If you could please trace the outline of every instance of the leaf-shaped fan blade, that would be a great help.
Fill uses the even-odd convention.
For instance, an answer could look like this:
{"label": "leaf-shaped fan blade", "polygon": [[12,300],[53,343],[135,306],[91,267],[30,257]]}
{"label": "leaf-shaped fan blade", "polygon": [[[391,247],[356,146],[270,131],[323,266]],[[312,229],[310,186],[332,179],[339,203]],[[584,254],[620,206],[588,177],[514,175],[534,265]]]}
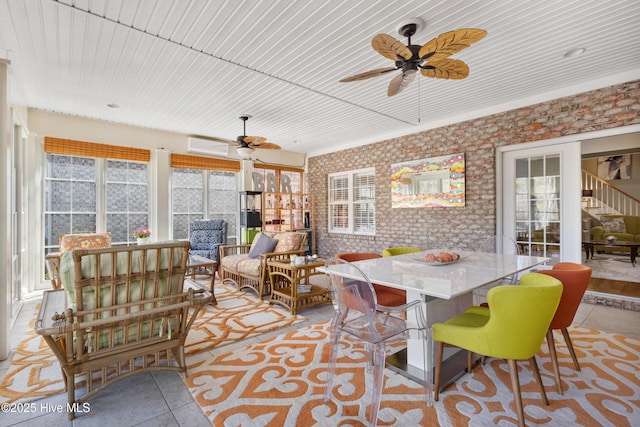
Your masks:
{"label": "leaf-shaped fan blade", "polygon": [[485,30],[469,28],[466,28],[444,33],[426,43],[420,50],[418,54],[420,58],[437,60],[445,58],[466,48],[485,37],[487,33]]}
{"label": "leaf-shaped fan blade", "polygon": [[398,68],[392,67],[387,68],[381,68],[372,70],[362,73],[351,76],[340,80],[340,82],[350,82],[367,79],[381,75],[391,71],[394,71]]}
{"label": "leaf-shaped fan blade", "polygon": [[260,145],[266,141],[266,138],[258,136],[246,136],[243,141],[253,145]]}
{"label": "leaf-shaped fan blade", "polygon": [[385,34],[377,34],[372,40],[372,47],[383,56],[394,61],[397,61],[397,56],[400,56],[406,60],[409,60],[413,55],[410,49],[401,42],[396,39],[395,38]]}
{"label": "leaf-shaped fan blade", "polygon": [[428,69],[421,69],[421,73],[426,77],[445,79],[463,79],[467,77],[469,73],[469,69],[467,64],[460,60],[456,60],[447,58],[436,61],[430,61],[427,63]]}
{"label": "leaf-shaped fan blade", "polygon": [[404,73],[397,76],[393,79],[391,81],[388,88],[388,96],[392,96],[395,95],[403,90],[415,79],[416,73],[415,72],[411,73]]}
{"label": "leaf-shaped fan blade", "polygon": [[265,142],[256,147],[256,148],[263,149],[281,149],[281,148],[278,144],[267,142]]}

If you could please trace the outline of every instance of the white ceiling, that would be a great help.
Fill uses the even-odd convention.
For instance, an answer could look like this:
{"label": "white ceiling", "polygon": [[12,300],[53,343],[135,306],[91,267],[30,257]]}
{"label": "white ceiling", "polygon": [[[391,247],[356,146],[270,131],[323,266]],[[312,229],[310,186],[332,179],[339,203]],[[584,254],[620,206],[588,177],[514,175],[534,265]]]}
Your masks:
{"label": "white ceiling", "polygon": [[[518,1],[496,0],[404,0],[400,1],[340,0],[307,1],[295,0],[0,0],[0,57],[11,59],[9,102],[32,108],[187,134],[232,139],[242,134],[241,114],[251,114],[246,134],[264,136],[288,150],[315,154],[413,132],[472,117],[640,78],[640,0],[540,0]],[[487,30],[488,36],[452,57],[467,62],[471,72],[466,80],[437,80],[419,76],[406,90],[393,98],[386,95],[387,87],[395,72],[360,82],[338,83],[345,76],[394,65],[372,49],[370,39],[380,32],[407,41],[396,33],[400,22],[418,16],[428,23],[411,41],[421,45],[445,31],[469,27]],[[575,58],[562,57],[568,49],[584,47],[587,53]],[[117,110],[106,106],[110,103],[121,105]]]}

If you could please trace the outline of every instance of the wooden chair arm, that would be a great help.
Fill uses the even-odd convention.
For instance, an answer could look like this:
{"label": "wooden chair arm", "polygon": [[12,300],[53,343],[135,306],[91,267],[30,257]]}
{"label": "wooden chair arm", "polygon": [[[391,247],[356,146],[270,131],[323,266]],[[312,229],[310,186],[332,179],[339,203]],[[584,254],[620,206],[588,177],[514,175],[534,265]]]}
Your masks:
{"label": "wooden chair arm", "polygon": [[35,332],[41,335],[50,335],[62,333],[65,325],[65,312],[67,309],[67,297],[65,289],[51,290],[43,292],[43,297],[40,308],[36,319],[35,328]]}
{"label": "wooden chair arm", "polygon": [[203,289],[193,290],[195,289],[189,289],[189,298],[190,306],[194,307],[198,307],[207,303],[212,302],[213,296],[210,292]]}
{"label": "wooden chair arm", "polygon": [[251,245],[249,244],[242,244],[240,245],[220,245],[219,250],[220,258],[224,257],[224,256],[240,254],[248,253],[250,249]]}
{"label": "wooden chair arm", "polygon": [[[79,312],[74,312],[70,309],[65,312],[66,294],[65,290],[46,291],[41,304],[41,308],[36,319],[35,332],[41,335],[56,335],[80,329],[109,325],[117,326],[130,324],[140,318],[152,317],[156,314],[180,309],[186,306],[201,306],[211,300],[211,293],[204,290],[196,290],[190,289],[188,299],[183,301],[118,315],[101,318],[99,313],[127,308],[138,305],[147,304],[154,301],[174,299],[175,295],[123,304]],[[72,324],[71,318],[77,315],[85,315],[91,313],[97,314],[95,320]]]}
{"label": "wooden chair arm", "polygon": [[45,259],[47,272],[49,275],[51,282],[53,290],[62,289],[62,285],[59,274],[60,262],[61,262],[62,252],[53,252],[46,255]]}
{"label": "wooden chair arm", "polygon": [[303,255],[304,251],[303,249],[298,249],[300,250],[295,250],[283,252],[278,252],[264,253],[260,255],[261,263],[262,265],[266,265],[267,261],[286,259],[290,258],[290,255]]}

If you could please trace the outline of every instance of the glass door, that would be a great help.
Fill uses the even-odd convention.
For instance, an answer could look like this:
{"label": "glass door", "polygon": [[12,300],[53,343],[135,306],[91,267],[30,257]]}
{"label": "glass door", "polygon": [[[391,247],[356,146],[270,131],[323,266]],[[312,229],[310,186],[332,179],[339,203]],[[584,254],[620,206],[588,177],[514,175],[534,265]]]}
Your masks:
{"label": "glass door", "polygon": [[520,253],[526,255],[546,257],[550,258],[549,265],[561,261],[580,262],[581,241],[580,198],[580,142],[571,142],[563,144],[548,145],[538,144],[532,148],[506,147],[499,149],[498,154],[500,168],[498,180],[499,209],[497,233],[511,237],[517,242]]}
{"label": "glass door", "polygon": [[516,211],[516,240],[521,253],[552,258],[560,258],[561,247],[560,234],[561,229],[560,216],[560,154],[553,154],[516,159],[515,197]]}

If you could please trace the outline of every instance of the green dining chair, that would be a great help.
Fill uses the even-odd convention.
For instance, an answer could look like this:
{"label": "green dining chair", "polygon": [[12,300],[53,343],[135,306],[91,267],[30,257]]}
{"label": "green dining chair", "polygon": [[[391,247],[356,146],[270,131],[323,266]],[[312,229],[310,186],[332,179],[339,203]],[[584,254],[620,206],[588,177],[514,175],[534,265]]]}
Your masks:
{"label": "green dining chair", "polygon": [[535,357],[546,335],[559,303],[563,289],[561,281],[553,277],[537,273],[527,273],[521,277],[519,286],[503,285],[492,288],[487,295],[489,307],[471,307],[464,313],[442,323],[432,324],[433,338],[436,343],[436,361],[434,391],[434,400],[438,401],[440,389],[440,375],[442,367],[443,352],[445,344],[462,348],[477,354],[497,358],[506,359],[508,363],[519,425],[524,426],[524,417],[517,365],[517,360],[529,360],[535,378],[540,388],[544,403],[548,406],[548,402]]}
{"label": "green dining chair", "polygon": [[418,247],[389,247],[391,248],[387,248],[382,251],[382,256],[384,257],[393,256],[411,253],[418,252],[422,251],[422,249]]}

